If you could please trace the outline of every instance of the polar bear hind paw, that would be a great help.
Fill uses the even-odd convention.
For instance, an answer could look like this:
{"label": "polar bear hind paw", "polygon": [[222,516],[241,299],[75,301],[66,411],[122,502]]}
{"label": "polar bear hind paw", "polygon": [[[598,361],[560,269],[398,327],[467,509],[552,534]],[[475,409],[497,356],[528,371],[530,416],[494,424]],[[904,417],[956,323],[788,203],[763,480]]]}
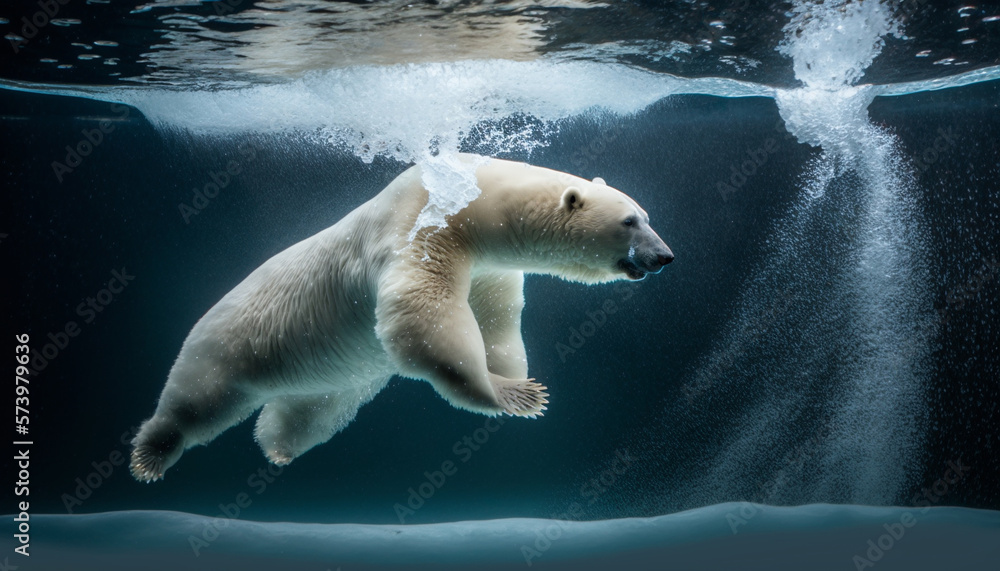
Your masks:
{"label": "polar bear hind paw", "polygon": [[548,393],[544,392],[547,388],[531,379],[523,380],[515,380],[503,379],[494,382],[494,390],[499,404],[508,415],[534,418],[538,416],[543,416],[543,412],[546,408]]}
{"label": "polar bear hind paw", "polygon": [[269,461],[277,466],[282,467],[289,465],[293,461],[294,457],[291,453],[285,451],[273,450],[268,450],[265,454]]}
{"label": "polar bear hind paw", "polygon": [[159,480],[163,478],[164,470],[165,458],[154,446],[148,445],[139,445],[133,451],[131,456],[130,469],[131,473],[135,479],[141,482],[150,483]]}

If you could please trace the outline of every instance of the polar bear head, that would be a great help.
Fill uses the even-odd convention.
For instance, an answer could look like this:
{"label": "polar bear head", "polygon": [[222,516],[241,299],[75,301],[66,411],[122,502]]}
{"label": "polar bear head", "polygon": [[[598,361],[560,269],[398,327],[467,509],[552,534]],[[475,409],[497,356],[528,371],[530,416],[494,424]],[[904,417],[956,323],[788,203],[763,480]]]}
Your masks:
{"label": "polar bear head", "polygon": [[649,273],[657,273],[675,258],[670,249],[650,226],[648,214],[629,196],[609,186],[599,177],[590,182],[581,179],[564,187],[559,202],[558,222],[567,232],[565,245],[576,255],[568,255],[567,263],[559,264],[557,274],[564,278],[589,283],[598,283],[623,279],[641,280]]}

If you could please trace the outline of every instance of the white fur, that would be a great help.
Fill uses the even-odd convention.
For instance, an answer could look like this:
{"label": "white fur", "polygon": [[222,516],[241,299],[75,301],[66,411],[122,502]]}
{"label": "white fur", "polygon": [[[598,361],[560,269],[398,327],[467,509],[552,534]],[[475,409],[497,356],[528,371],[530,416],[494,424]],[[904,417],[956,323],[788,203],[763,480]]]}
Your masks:
{"label": "white fur", "polygon": [[[475,171],[482,194],[459,213],[450,217],[446,228],[421,228],[411,242],[408,237],[427,198],[418,166],[405,171],[382,192],[331,227],[270,258],[212,307],[190,332],[169,375],[153,417],[145,422],[135,441],[131,470],[144,481],[159,479],[187,447],[205,443],[263,406],[254,434],[269,460],[282,465],[330,438],[353,419],[359,407],[373,398],[394,374],[429,381],[452,405],[486,414],[510,413],[533,417],[544,409],[544,388],[530,381],[520,325],[523,304],[523,272],[551,274],[589,284],[626,278],[615,263],[635,247],[637,230],[649,241],[652,229],[626,230],[620,222],[626,215],[649,220],[633,200],[598,179],[592,182],[560,172],[501,160],[489,160]],[[464,162],[482,159],[463,155]]]}

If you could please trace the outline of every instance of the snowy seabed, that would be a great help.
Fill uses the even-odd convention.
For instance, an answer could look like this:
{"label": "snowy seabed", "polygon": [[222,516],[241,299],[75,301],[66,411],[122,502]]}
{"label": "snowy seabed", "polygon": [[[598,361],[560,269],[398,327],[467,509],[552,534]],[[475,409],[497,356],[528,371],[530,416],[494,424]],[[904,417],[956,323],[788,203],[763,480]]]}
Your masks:
{"label": "snowy seabed", "polygon": [[659,517],[580,522],[539,519],[511,519],[400,526],[386,525],[267,523],[204,517],[185,513],[158,511],[127,511],[85,515],[32,515],[30,558],[15,555],[20,570],[74,570],[273,570],[348,571],[358,569],[570,569],[795,570],[996,570],[1000,557],[1000,512],[951,507],[911,508],[819,504],[796,507],[777,507],[743,503],[727,503]]}

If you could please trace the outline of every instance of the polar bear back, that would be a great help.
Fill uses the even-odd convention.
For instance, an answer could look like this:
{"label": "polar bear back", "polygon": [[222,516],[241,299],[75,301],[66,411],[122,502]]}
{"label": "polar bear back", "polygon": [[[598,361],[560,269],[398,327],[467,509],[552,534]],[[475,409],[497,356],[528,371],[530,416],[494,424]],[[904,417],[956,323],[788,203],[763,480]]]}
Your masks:
{"label": "polar bear back", "polygon": [[328,383],[370,378],[373,372],[390,373],[390,365],[374,332],[377,285],[386,267],[393,263],[427,196],[419,182],[419,170],[414,168],[403,173],[379,194],[334,225],[274,255],[255,270],[206,313],[188,335],[175,366],[206,368],[226,367],[227,375],[274,385],[283,392],[305,393],[338,389]]}

